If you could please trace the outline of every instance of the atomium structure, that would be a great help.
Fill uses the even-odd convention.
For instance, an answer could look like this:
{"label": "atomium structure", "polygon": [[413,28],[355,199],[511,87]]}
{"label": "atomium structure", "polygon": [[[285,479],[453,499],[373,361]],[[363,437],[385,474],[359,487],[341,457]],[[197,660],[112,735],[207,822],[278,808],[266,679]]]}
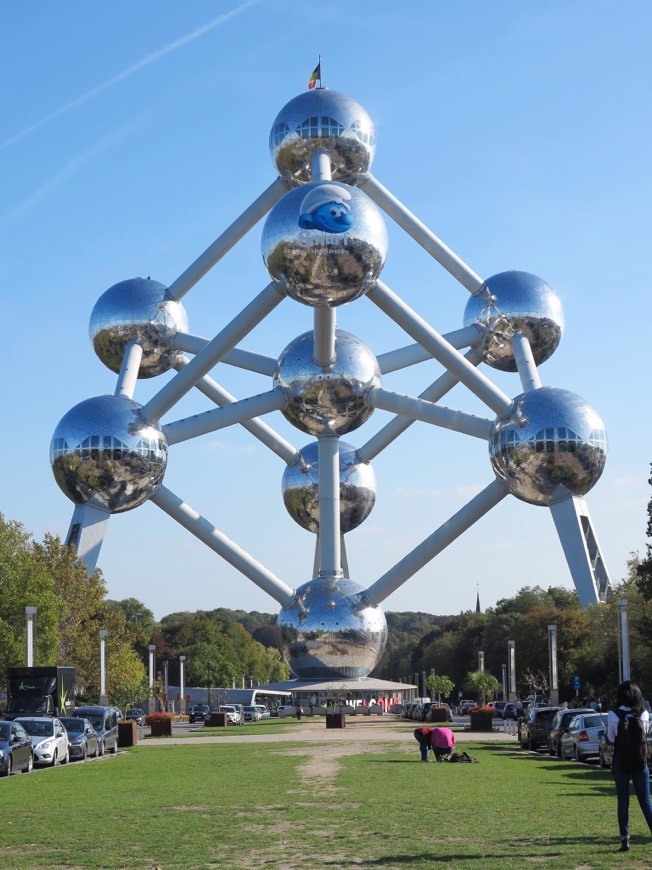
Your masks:
{"label": "atomium structure", "polygon": [[[341,93],[320,87],[297,96],[280,111],[271,128],[269,147],[279,177],[169,286],[139,277],[115,284],[100,297],[90,316],[90,336],[98,358],[118,376],[114,394],[86,399],[63,416],[52,437],[50,455],[56,483],[76,505],[67,539],[91,571],[96,564],[109,516],[151,501],[270,595],[282,607],[277,621],[284,659],[299,679],[347,679],[370,675],[384,649],[388,631],[380,603],[508,495],[550,509],[582,605],[604,601],[611,585],[584,499],[602,474],[607,452],[607,437],[600,416],[578,396],[564,389],[542,386],[538,369],[558,348],[565,327],[560,299],[544,280],[526,272],[506,271],[483,280],[391,194],[370,172],[376,141],[373,123],[359,103]],[[311,580],[292,589],[163,485],[169,450],[176,444],[236,423],[242,425],[283,461],[282,498],[291,518],[317,538]],[[372,460],[417,420],[486,441],[491,483],[367,589],[350,577],[343,536],[366,520],[377,500]],[[469,292],[462,328],[443,337],[380,280],[387,253],[386,216],[400,226]],[[209,341],[190,333],[181,299],[264,216],[261,248],[271,282]],[[337,327],[337,311],[365,296],[415,342],[377,357],[359,338]],[[291,340],[275,359],[238,348],[238,343],[279,304],[310,306],[314,329]],[[438,360],[445,372],[416,397],[384,389],[383,375],[428,359]],[[269,378],[267,391],[236,400],[209,374],[220,364],[237,365]],[[458,384],[462,384],[489,409],[486,419],[450,408],[440,402]],[[192,417],[161,423],[161,419],[193,388],[205,395],[209,409]],[[310,441],[295,448],[259,418],[278,411]],[[359,447],[340,438],[358,433],[377,408],[396,416]],[[141,405],[133,398],[138,379],[169,373],[168,379],[150,400]],[[479,369],[480,365],[518,375],[514,395],[508,396]]]}

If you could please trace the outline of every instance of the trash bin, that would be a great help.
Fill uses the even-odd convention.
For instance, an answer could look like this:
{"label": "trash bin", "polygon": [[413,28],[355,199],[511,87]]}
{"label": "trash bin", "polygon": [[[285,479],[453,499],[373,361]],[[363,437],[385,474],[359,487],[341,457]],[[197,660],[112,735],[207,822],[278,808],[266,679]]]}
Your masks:
{"label": "trash bin", "polygon": [[345,718],[345,713],[341,712],[335,713],[326,713],[326,729],[335,728],[344,728],[346,723]]}

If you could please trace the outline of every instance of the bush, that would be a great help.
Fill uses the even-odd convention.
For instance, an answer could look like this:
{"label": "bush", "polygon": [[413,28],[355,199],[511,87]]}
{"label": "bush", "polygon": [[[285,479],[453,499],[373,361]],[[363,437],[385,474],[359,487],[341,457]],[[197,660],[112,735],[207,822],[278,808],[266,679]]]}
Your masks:
{"label": "bush", "polygon": [[172,721],[174,717],[173,718],[172,714],[160,712],[156,712],[148,715],[144,719],[144,724],[150,726],[157,723],[167,721]]}

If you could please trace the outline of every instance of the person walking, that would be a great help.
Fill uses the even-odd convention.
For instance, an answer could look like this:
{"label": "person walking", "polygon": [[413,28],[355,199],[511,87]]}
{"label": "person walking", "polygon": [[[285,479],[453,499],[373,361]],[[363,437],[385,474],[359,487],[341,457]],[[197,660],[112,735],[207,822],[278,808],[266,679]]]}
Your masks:
{"label": "person walking", "polygon": [[649,727],[649,713],[645,710],[641,691],[638,685],[628,680],[621,683],[618,688],[615,706],[608,712],[607,723],[607,740],[614,745],[612,768],[616,788],[617,802],[617,817],[621,842],[619,851],[630,851],[629,821],[629,784],[631,779],[640,806],[651,833],[652,833],[652,804],[650,800],[650,775],[647,763],[647,735]]}

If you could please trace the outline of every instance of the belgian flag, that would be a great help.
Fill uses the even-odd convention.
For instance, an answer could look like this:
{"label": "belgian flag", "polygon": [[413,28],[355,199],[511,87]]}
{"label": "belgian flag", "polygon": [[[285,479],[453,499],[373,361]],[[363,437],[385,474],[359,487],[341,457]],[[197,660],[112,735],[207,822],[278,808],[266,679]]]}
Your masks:
{"label": "belgian flag", "polygon": [[316,84],[317,80],[319,80],[321,86],[321,58],[318,64],[312,73],[309,80],[308,85],[308,89],[314,89]]}

